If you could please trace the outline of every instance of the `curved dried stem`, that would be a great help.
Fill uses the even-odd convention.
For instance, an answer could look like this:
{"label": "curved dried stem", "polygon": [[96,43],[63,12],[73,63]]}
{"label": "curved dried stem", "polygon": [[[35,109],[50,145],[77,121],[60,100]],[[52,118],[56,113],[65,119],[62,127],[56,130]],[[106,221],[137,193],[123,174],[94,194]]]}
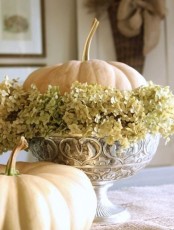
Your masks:
{"label": "curved dried stem", "polygon": [[82,61],[86,61],[89,60],[89,55],[91,42],[94,35],[96,31],[99,24],[99,21],[95,18],[92,24],[92,26],[87,38],[85,43],[83,52],[82,57]]}
{"label": "curved dried stem", "polygon": [[18,175],[19,173],[16,169],[16,158],[18,154],[20,151],[25,149],[28,148],[28,144],[25,138],[22,136],[19,142],[12,151],[12,152],[9,159],[8,160],[8,161],[6,166],[5,175],[11,176]]}

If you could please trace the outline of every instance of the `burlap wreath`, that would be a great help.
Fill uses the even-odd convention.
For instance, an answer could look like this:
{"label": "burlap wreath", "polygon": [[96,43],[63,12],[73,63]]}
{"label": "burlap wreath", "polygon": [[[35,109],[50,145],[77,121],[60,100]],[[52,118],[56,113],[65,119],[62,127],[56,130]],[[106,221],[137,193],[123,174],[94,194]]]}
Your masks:
{"label": "burlap wreath", "polygon": [[145,56],[158,44],[160,36],[160,26],[161,20],[165,18],[166,13],[165,0],[86,0],[86,6],[90,9],[96,12],[98,17],[100,17],[103,11],[108,11],[110,21],[115,45],[115,48],[117,56],[117,60],[128,64],[136,69],[142,73],[143,69]]}

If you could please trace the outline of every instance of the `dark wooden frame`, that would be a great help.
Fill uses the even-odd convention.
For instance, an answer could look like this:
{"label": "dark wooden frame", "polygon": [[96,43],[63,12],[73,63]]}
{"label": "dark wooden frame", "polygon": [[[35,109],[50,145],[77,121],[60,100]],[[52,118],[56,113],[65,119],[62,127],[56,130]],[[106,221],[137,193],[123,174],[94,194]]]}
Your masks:
{"label": "dark wooden frame", "polygon": [[24,54],[25,53],[18,54],[14,53],[13,55],[13,53],[9,54],[3,53],[0,52],[0,58],[36,58],[45,57],[46,55],[46,40],[45,23],[45,0],[40,0],[41,12],[41,33],[42,41],[41,39],[42,45],[42,52],[39,54],[31,53],[33,54],[28,53]]}

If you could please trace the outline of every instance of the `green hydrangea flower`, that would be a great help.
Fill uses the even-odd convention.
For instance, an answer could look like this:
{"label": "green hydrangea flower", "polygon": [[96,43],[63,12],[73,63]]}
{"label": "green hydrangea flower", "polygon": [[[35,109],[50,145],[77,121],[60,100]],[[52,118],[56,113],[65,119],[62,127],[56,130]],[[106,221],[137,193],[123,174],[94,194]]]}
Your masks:
{"label": "green hydrangea flower", "polygon": [[22,135],[28,140],[38,136],[46,137],[51,135],[64,136],[76,135],[90,137],[104,138],[109,145],[118,140],[122,147],[128,147],[133,143],[144,138],[147,133],[155,134],[159,133],[168,141],[174,132],[174,96],[169,87],[164,87],[156,85],[151,82],[146,86],[139,87],[131,91],[121,91],[116,89],[105,87],[95,84],[83,84],[76,82],[73,84],[70,92],[61,95],[58,87],[49,86],[47,93],[41,94],[34,85],[30,90],[26,92],[16,79],[11,81],[5,79],[0,85],[0,153],[12,149]]}

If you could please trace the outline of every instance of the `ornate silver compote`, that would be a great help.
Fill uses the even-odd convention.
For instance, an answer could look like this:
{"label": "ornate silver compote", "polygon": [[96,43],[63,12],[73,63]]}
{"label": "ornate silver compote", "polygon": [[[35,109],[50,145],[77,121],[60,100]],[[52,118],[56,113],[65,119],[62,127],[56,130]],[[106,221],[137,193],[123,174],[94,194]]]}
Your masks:
{"label": "ornate silver compote", "polygon": [[107,193],[108,189],[112,186],[115,181],[132,176],[147,165],[150,162],[156,151],[159,143],[159,135],[151,136],[153,135],[148,134],[145,139],[140,141],[128,148],[121,150],[118,142],[116,142],[112,145],[108,145],[103,139],[80,137],[63,137],[37,138],[32,139],[29,144],[29,148],[33,155],[40,161],[49,161],[61,164],[74,166],[84,171],[90,179],[94,187],[98,201],[98,205],[94,222],[108,222],[117,223],[127,221],[130,217],[129,212],[124,208],[112,203],[108,198]]}

